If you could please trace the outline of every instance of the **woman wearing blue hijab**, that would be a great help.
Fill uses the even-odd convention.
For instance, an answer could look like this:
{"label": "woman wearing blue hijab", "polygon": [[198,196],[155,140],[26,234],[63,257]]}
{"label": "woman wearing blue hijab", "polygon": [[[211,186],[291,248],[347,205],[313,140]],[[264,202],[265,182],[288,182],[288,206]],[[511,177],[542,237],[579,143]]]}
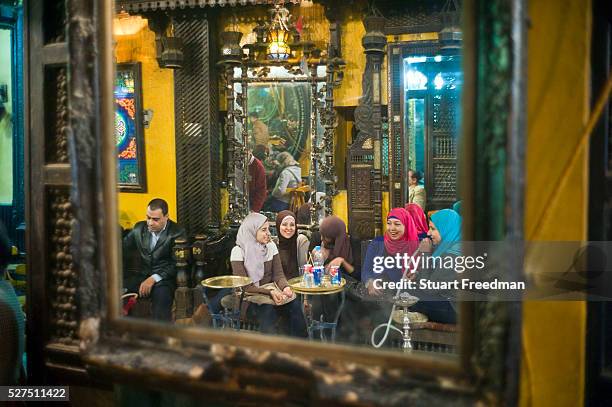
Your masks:
{"label": "woman wearing blue hijab", "polygon": [[[461,256],[461,218],[455,210],[445,209],[435,213],[431,217],[429,228],[429,235],[434,246],[433,258],[442,258],[441,263],[445,263],[445,258]],[[431,290],[420,289],[412,292],[419,298],[419,302],[410,309],[427,315],[430,321],[453,324],[457,322],[457,316],[455,306],[456,290],[446,289]],[[418,272],[416,277],[417,285],[421,279],[433,282],[450,282],[456,279],[457,273],[453,268],[438,267],[434,268],[421,268]],[[426,252],[428,243],[423,243],[420,251]]]}
{"label": "woman wearing blue hijab", "polygon": [[434,213],[431,217],[429,233],[436,248],[433,254],[435,258],[445,254],[456,255],[461,255],[461,216],[454,210],[445,209]]}

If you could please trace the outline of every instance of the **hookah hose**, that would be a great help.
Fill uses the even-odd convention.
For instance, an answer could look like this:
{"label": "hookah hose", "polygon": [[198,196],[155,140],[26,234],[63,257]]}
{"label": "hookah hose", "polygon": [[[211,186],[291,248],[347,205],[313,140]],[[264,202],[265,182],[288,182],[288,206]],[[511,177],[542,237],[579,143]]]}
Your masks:
{"label": "hookah hose", "polygon": [[[392,325],[392,320],[394,311],[396,307],[395,303],[394,303],[388,318],[387,322],[379,325],[373,329],[371,336],[371,342],[372,346],[376,348],[380,348],[385,342],[388,336],[390,329],[393,329],[403,335],[403,331]],[[377,331],[385,326],[386,328],[384,334],[379,343],[375,343],[375,336]],[[408,268],[406,268],[403,272],[402,276],[400,281],[405,279]],[[397,289],[395,297],[398,297],[401,290],[401,285]],[[413,254],[413,256],[418,254],[419,252],[418,248]]]}

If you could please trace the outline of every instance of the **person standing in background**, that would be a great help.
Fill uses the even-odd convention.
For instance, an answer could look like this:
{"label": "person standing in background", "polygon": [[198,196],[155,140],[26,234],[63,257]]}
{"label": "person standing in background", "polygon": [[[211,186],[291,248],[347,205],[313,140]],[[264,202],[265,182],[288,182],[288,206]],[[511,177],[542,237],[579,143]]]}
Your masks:
{"label": "person standing in background", "polygon": [[269,137],[269,133],[268,126],[264,122],[259,119],[259,115],[255,112],[252,112],[248,114],[251,119],[252,129],[252,137],[254,141],[255,146],[259,145],[268,146],[270,135]]}
{"label": "person standing in background", "polygon": [[282,169],[271,194],[270,202],[270,207],[272,211],[277,212],[288,209],[291,200],[291,196],[287,189],[298,187],[302,181],[301,174],[301,169],[299,164],[289,152],[283,152],[277,155],[277,159]]}
{"label": "person standing in background", "polygon": [[248,189],[249,195],[249,207],[252,212],[260,212],[262,209],[267,196],[266,174],[264,166],[261,160],[251,154],[248,167],[249,177]]}
{"label": "person standing in background", "polygon": [[422,178],[422,175],[419,171],[409,170],[408,175],[409,190],[408,199],[408,203],[417,203],[425,212],[426,206],[426,192],[424,186],[419,184]]}

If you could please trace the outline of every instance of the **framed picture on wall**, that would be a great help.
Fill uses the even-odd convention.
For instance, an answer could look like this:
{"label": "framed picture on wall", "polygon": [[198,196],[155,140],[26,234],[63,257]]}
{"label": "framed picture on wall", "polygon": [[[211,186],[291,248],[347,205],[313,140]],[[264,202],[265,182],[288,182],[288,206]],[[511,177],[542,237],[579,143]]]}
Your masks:
{"label": "framed picture on wall", "polygon": [[115,140],[117,149],[118,183],[121,192],[147,192],[146,177],[145,150],[143,131],[141,63],[123,63],[117,65],[114,90],[115,116]]}

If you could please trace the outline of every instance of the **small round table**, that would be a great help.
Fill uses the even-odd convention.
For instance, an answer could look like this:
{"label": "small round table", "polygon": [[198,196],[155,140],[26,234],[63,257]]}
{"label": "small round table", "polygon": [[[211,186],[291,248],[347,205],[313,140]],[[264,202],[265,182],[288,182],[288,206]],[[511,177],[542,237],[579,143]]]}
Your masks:
{"label": "small round table", "polygon": [[[290,279],[288,283],[292,290],[296,293],[302,295],[302,303],[309,339],[313,340],[313,331],[319,331],[321,340],[325,342],[324,329],[331,329],[331,342],[335,342],[336,331],[339,318],[345,303],[345,293],[344,289],[347,281],[342,277],[340,285],[331,285],[324,280],[324,284],[316,287],[305,287],[303,284],[303,279],[301,276]],[[337,294],[341,294],[341,301],[335,314],[333,322],[328,322],[323,320],[324,317],[322,313],[317,320],[312,317],[312,305],[309,301],[309,296],[314,295],[319,296]]]}
{"label": "small round table", "polygon": [[212,318],[213,328],[221,327],[224,328],[228,326],[240,330],[240,312],[245,292],[242,288],[249,285],[253,282],[250,277],[244,276],[225,275],[221,276],[211,277],[201,281],[202,287],[214,289],[234,289],[234,301],[238,306],[231,311],[227,308],[223,307],[219,313],[213,313],[211,307],[210,302],[205,289],[202,290],[204,302],[207,306]]}

